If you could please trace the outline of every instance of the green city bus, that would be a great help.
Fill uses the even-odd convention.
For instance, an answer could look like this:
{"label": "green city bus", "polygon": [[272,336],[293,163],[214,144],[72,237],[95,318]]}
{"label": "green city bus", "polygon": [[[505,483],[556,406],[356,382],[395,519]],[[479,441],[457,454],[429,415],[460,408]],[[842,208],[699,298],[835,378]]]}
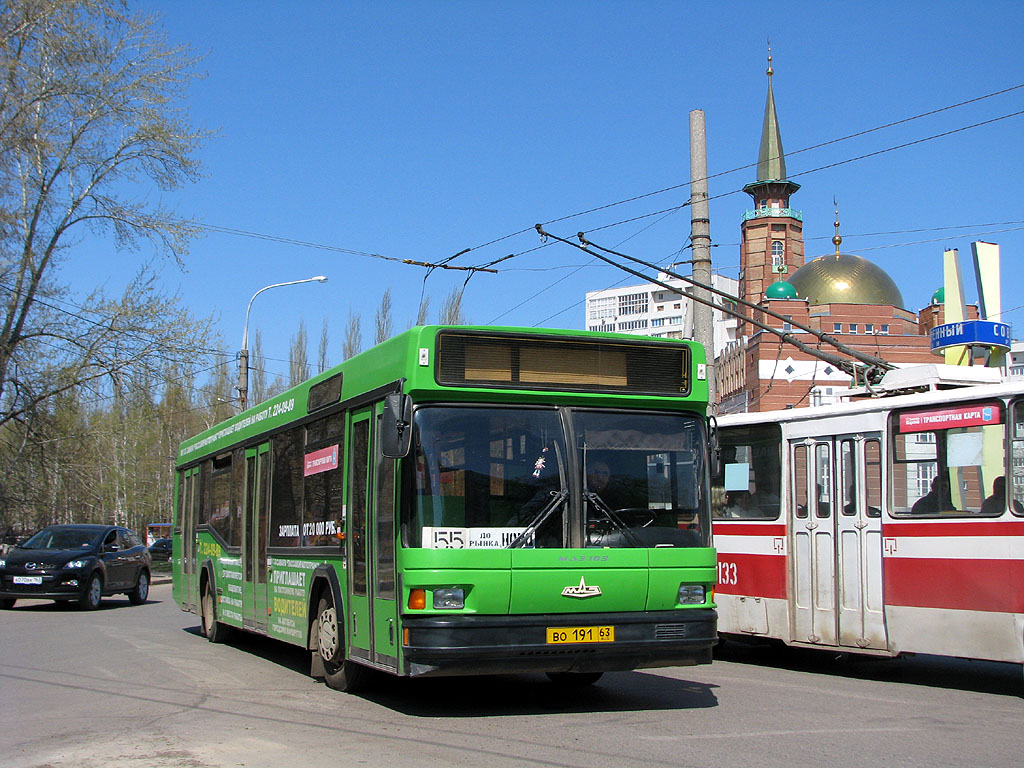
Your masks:
{"label": "green city bus", "polygon": [[702,346],[687,341],[550,329],[424,326],[412,328],[182,443],[178,454],[173,543],[174,598],[183,610],[199,614],[205,637],[219,643],[234,629],[258,633],[311,650],[313,673],[338,690],[352,690],[364,682],[369,668],[404,676],[542,672],[562,684],[590,684],[605,671],[709,663],[717,634],[713,590],[717,572],[710,525],[706,364]]}

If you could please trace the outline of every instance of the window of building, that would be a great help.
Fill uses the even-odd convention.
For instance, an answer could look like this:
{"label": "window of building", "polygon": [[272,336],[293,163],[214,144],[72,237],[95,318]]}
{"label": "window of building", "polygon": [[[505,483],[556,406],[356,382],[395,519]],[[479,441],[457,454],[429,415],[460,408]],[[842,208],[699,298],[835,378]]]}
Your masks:
{"label": "window of building", "polygon": [[648,327],[648,322],[645,318],[640,320],[626,321],[618,323],[618,330],[623,331],[636,330],[643,329]]}
{"label": "window of building", "polygon": [[614,317],[616,308],[616,299],[613,295],[608,297],[601,297],[590,299],[588,303],[589,304],[588,319],[593,320],[609,317]]}
{"label": "window of building", "polygon": [[859,332],[858,328],[859,328],[858,324],[852,322],[849,326],[849,333],[853,334],[857,334]]}
{"label": "window of building", "polygon": [[842,331],[842,324],[840,323],[834,323],[833,326],[833,332],[836,333],[841,333]]}
{"label": "window of building", "polygon": [[668,324],[671,325],[682,324],[682,316],[674,316],[667,319]]}
{"label": "window of building", "polygon": [[869,323],[865,324],[865,332],[866,334],[870,334],[874,333],[874,324],[872,323]]}
{"label": "window of building", "polygon": [[773,267],[779,267],[784,266],[785,246],[783,241],[779,240],[773,240],[771,244],[771,249],[772,263]]}
{"label": "window of building", "polygon": [[618,297],[618,315],[641,314],[648,312],[648,294],[644,291],[643,293],[625,294]]}
{"label": "window of building", "polygon": [[887,324],[882,324],[879,329],[879,333],[882,334],[889,334],[889,325]]}
{"label": "window of building", "polygon": [[660,327],[664,325],[665,319],[663,318],[653,318],[650,323],[651,327]]}

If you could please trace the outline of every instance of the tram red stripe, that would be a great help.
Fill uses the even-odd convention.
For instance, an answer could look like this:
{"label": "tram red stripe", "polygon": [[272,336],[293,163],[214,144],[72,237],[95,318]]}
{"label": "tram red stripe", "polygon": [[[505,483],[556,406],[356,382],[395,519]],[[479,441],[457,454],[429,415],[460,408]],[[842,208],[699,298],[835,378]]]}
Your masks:
{"label": "tram red stripe", "polygon": [[1018,520],[1004,521],[948,521],[910,522],[887,522],[883,524],[883,535],[890,537],[906,537],[917,536],[921,537],[950,536],[1024,536],[1024,518]]}
{"label": "tram red stripe", "polygon": [[904,606],[998,612],[1024,613],[1024,591],[1019,587],[1024,581],[1024,560],[971,560],[886,557],[884,565],[884,591],[886,604]]}
{"label": "tram red stripe", "polygon": [[787,527],[783,524],[761,524],[745,522],[715,521],[713,525],[713,533],[723,535],[785,536]]}
{"label": "tram red stripe", "polygon": [[719,552],[718,557],[718,581],[716,592],[722,594],[748,595],[769,598],[786,599],[786,576],[788,559],[783,555],[772,555],[729,553]]}

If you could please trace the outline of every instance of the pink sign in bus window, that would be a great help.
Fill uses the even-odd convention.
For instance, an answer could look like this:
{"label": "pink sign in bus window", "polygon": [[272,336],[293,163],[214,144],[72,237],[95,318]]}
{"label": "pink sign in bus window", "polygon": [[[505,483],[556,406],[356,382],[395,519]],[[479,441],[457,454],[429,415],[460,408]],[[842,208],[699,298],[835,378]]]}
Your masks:
{"label": "pink sign in bus window", "polygon": [[334,445],[305,455],[304,476],[307,476],[331,470],[338,467],[338,445]]}

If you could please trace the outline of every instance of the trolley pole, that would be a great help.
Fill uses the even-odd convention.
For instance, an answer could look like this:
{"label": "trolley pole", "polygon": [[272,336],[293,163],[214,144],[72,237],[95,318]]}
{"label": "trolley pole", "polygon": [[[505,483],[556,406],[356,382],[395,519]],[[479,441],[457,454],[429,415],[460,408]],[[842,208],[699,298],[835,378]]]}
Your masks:
{"label": "trolley pole", "polygon": [[[707,285],[712,283],[708,194],[705,116],[703,110],[691,110],[689,117],[691,185],[691,221],[692,273],[694,281]],[[707,356],[707,378],[709,394],[709,407],[713,410],[716,398],[715,359],[713,321],[713,310],[709,304],[700,301],[692,302],[694,323],[693,339],[704,346]],[[710,301],[712,297],[706,289],[693,287],[694,296]]]}

